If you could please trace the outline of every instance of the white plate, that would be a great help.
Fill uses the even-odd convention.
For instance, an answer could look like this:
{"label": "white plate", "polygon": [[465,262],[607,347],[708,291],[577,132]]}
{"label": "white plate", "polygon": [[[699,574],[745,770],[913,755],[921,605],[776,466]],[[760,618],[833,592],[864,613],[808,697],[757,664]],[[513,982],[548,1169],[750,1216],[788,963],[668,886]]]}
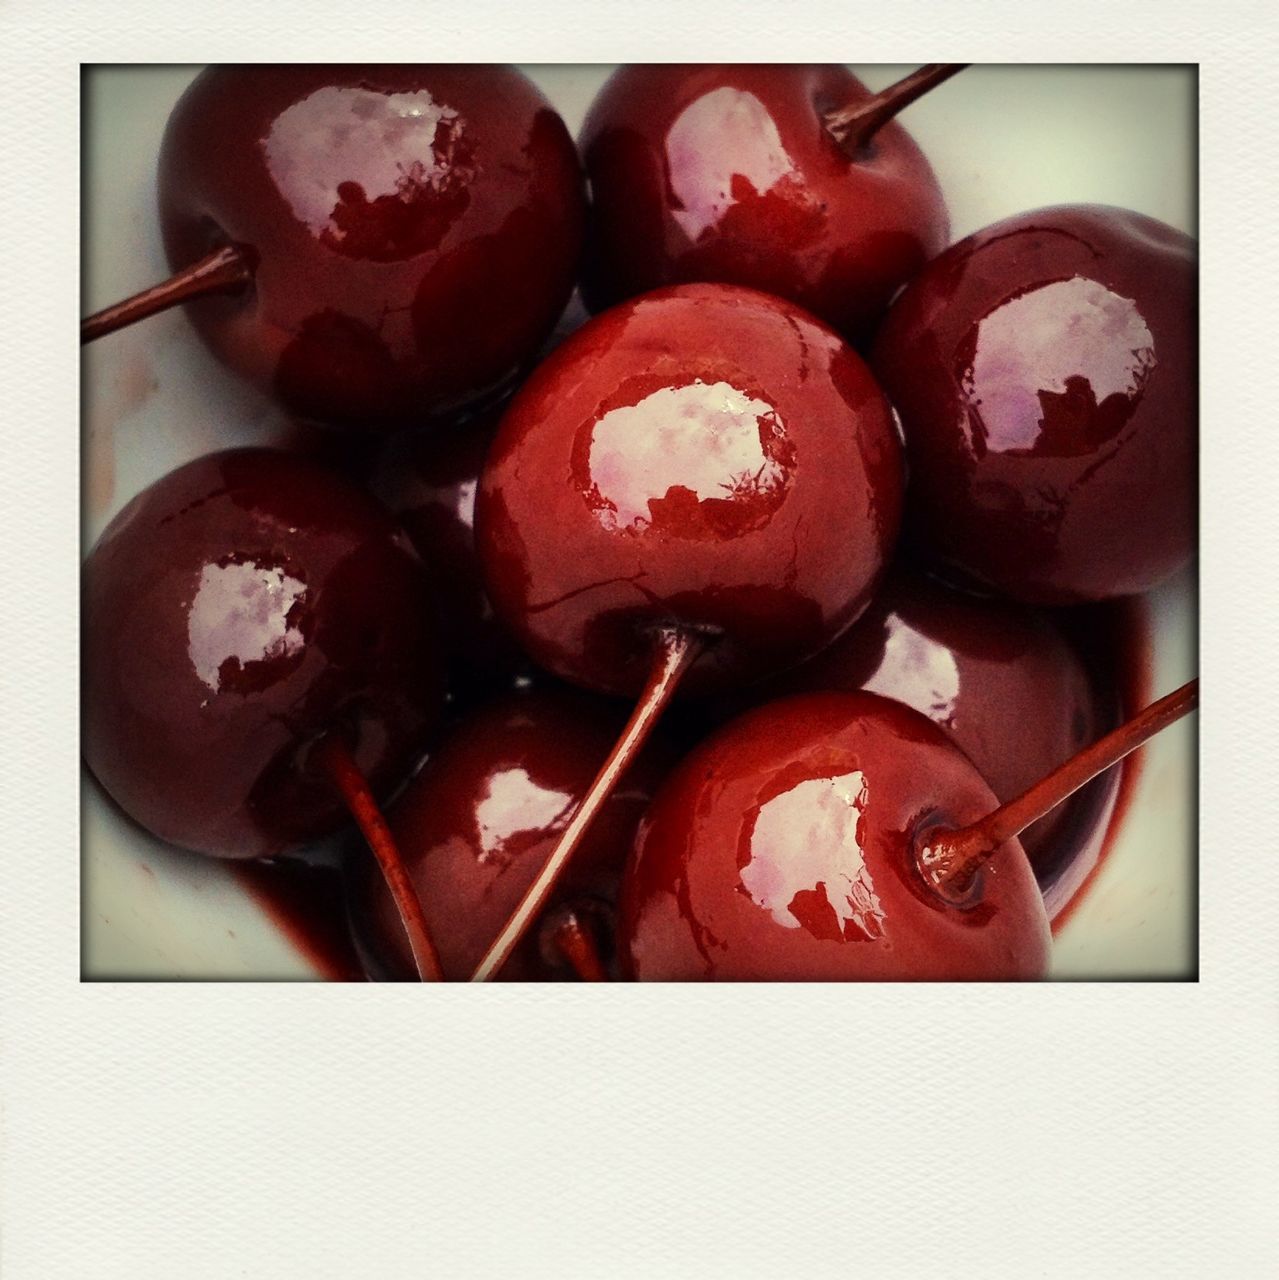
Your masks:
{"label": "white plate", "polygon": [[[1099,202],[1133,208],[1194,234],[1196,85],[1193,67],[1009,67],[973,67],[910,108],[901,119],[927,152],[947,196],[955,239],[1010,214],[1053,203]],[[220,863],[166,848],[120,817],[87,776],[83,790],[82,972],[85,977],[307,979],[319,971]],[[135,492],[192,457],[233,445],[278,442],[286,433],[281,412],[212,361],[179,312],[170,312],[89,347],[84,357],[84,549]],[[1056,937],[1052,970],[1057,977],[1178,978],[1194,976],[1197,951],[1194,718],[1167,731],[1147,747],[1128,808],[1111,837],[1109,853]],[[196,67],[109,67],[86,71],[83,192],[85,313],[95,310],[166,276],[154,204],[155,163],[165,119]],[[1194,582],[1188,573],[1147,600],[1153,660],[1149,686],[1156,696],[1184,682],[1196,669]],[[609,67],[525,67],[557,106],[574,134]],[[872,88],[884,87],[912,68],[881,66],[854,68]]]}

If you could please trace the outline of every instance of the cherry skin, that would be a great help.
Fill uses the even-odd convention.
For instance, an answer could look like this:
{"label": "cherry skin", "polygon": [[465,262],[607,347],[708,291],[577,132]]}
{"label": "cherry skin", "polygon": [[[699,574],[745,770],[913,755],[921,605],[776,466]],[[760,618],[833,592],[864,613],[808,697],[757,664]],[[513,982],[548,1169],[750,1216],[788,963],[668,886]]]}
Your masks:
{"label": "cherry skin", "polygon": [[1178,231],[1136,213],[1099,206],[1064,206],[1018,215],[958,242],[928,266],[894,304],[875,342],[872,364],[902,417],[910,466],[907,525],[912,541],[943,571],[1030,603],[1065,604],[1144,592],[1186,565],[1195,548],[1197,459],[1196,266],[1194,242]]}
{"label": "cherry skin", "polygon": [[[507,695],[474,712],[433,756],[395,804],[388,819],[426,914],[446,978],[468,980],[485,950],[532,881],[586,789],[622,720],[616,708],[574,691],[556,689]],[[601,948],[610,954],[615,903],[624,864],[641,817],[669,764],[659,748],[641,756],[608,800],[547,908],[547,917],[569,904],[591,919]],[[404,932],[382,877],[364,860],[353,896],[353,926],[368,968],[378,976],[410,977],[413,967]],[[545,928],[528,935],[497,975],[501,980],[550,980],[567,976],[565,959],[550,950]]]}
{"label": "cherry skin", "polygon": [[[1038,610],[957,592],[919,573],[898,567],[885,581],[863,618],[816,657],[755,692],[755,702],[795,693],[866,690],[902,702],[934,721],[965,751],[1001,802],[1013,799],[1108,729],[1114,715],[1076,650],[1050,615]],[[1095,796],[1079,795],[1077,804],[1058,808],[1020,834],[1019,839],[1039,877],[1057,873],[1061,854],[1059,843],[1082,808],[1094,809]],[[1114,784],[1113,774],[1096,783],[1103,791]]]}
{"label": "cherry skin", "polygon": [[926,158],[902,126],[889,120],[864,147],[843,145],[827,125],[826,112],[870,100],[871,93],[843,66],[644,65],[623,67],[609,79],[590,109],[580,140],[593,198],[584,294],[593,311],[658,286],[693,281],[720,281],[753,287],[794,300],[852,339],[861,338],[886,309],[894,292],[949,242],[949,221],[941,191]]}
{"label": "cherry skin", "polygon": [[335,831],[347,817],[343,803],[316,750],[336,734],[372,787],[385,790],[408,771],[439,708],[441,688],[434,613],[423,565],[396,523],[364,492],[314,462],[266,449],[239,449],[198,459],[165,476],[133,499],[108,526],[84,565],[82,601],[85,762],[126,814],[164,841],[207,854],[235,858],[268,857]]}
{"label": "cherry skin", "polygon": [[252,270],[248,287],[188,302],[189,315],[204,340],[229,367],[268,389],[293,413],[361,430],[378,430],[471,403],[512,379],[550,333],[572,290],[584,224],[584,192],[576,150],[560,117],[532,82],[511,67],[406,65],[226,66],[203,71],[179,101],[167,125],[159,161],[159,205],[166,252],[174,271],[189,267],[224,245],[236,246]]}
{"label": "cherry skin", "polygon": [[449,665],[451,693],[466,699],[507,689],[531,667],[512,637],[497,619],[483,585],[474,532],[474,511],[479,478],[499,414],[491,412],[446,432],[405,432],[393,437],[379,453],[368,481],[371,491],[401,523],[428,568],[440,617],[447,620],[442,640]]}
{"label": "cherry skin", "polygon": [[902,483],[901,452],[887,403],[861,359],[829,329],[787,301],[727,285],[691,285],[662,290],[622,305],[592,320],[555,351],[520,389],[502,421],[482,476],[476,514],[477,538],[488,591],[498,613],[539,663],[571,681],[599,691],[635,695],[651,670],[654,628],[673,625],[711,638],[687,677],[690,688],[741,682],[800,661],[828,643],[865,608],[898,529]]}
{"label": "cherry skin", "polygon": [[619,933],[626,969],[637,980],[982,980],[1043,978],[1047,972],[1051,939],[1039,889],[1017,840],[1002,844],[964,897],[954,901],[927,884],[917,864],[916,840],[934,824],[960,826],[996,809],[995,796],[962,752],[931,721],[899,703],[873,695],[825,693],[782,699],[734,721],[687,758],[663,785],[643,824],[623,887]]}

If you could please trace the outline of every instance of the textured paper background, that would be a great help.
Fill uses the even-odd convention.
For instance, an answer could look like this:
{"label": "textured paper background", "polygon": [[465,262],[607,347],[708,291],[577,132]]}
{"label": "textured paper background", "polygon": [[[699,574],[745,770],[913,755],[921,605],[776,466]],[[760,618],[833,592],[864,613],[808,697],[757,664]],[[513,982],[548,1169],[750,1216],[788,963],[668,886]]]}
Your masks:
{"label": "textured paper background", "polygon": [[[0,1274],[4,1279],[418,1276],[1271,1276],[1279,1270],[1275,1215],[1279,1146],[1275,813],[1274,557],[1275,91],[1276,20],[1271,3],[1223,3],[1203,12],[1150,0],[1124,9],[1088,0],[1049,10],[1016,3],[762,6],[648,4],[572,13],[567,4],[241,2],[181,10],[158,3],[0,1],[0,369],[3,373],[4,657],[0,687],[6,875],[0,904]],[[80,62],[404,58],[408,56],[545,61],[690,57],[913,62],[931,58],[1201,62],[1204,466],[1201,945],[1199,984],[1001,988],[466,989],[79,984],[76,729],[78,81]]]}

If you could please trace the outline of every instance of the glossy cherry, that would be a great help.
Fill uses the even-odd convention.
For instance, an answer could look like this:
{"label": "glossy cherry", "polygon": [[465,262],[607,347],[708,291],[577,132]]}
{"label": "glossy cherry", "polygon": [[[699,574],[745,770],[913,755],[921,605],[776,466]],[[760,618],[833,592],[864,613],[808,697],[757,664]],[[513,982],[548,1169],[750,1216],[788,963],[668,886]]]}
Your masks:
{"label": "glossy cherry", "polygon": [[918,146],[891,116],[960,67],[927,67],[880,94],[873,94],[843,66],[723,65],[637,65],[616,71],[591,106],[580,140],[593,195],[584,292],[593,310],[662,285],[712,280],[750,286],[794,300],[852,338],[861,337],[882,314],[896,290],[947,244],[949,219],[937,179]]}
{"label": "glossy cherry", "polygon": [[225,66],[203,71],[178,102],[166,127],[159,165],[160,217],[169,262],[179,276],[152,296],[89,321],[89,337],[190,295],[189,316],[206,342],[229,367],[265,387],[295,414],[362,430],[379,430],[474,402],[511,380],[549,334],[570,295],[585,221],[583,184],[574,145],[560,117],[530,80],[508,66],[397,65]]}
{"label": "glossy cherry", "polygon": [[871,693],[814,693],[774,702],[735,721],[692,753],[665,783],[645,818],[623,888],[619,929],[628,973],[639,980],[998,980],[1043,978],[1048,972],[1050,936],[1041,894],[1015,833],[1196,704],[1198,682],[1192,682],[1080,753],[1011,803],[1001,807],[973,764],[936,725],[909,707]]}
{"label": "glossy cherry", "polygon": [[551,887],[601,799],[678,687],[708,688],[754,678],[801,660],[831,640],[865,608],[897,531],[902,483],[900,449],[885,399],[859,357],[832,331],[792,304],[756,292],[723,285],[692,285],[657,291],[598,316],[553,353],[515,396],[489,452],[477,505],[477,537],[489,592],[497,611],[539,662],[571,681],[602,691],[640,695],[633,716],[539,878],[476,974],[491,977]]}
{"label": "glossy cherry", "polygon": [[[890,575],[858,622],[817,656],[755,692],[755,701],[794,693],[867,690],[906,704],[936,723],[965,751],[1001,802],[1012,799],[1093,740],[1115,720],[1110,693],[1095,682],[1080,655],[1051,615],[1042,611],[958,592],[920,573],[899,567]],[[1059,873],[1062,854],[1057,842],[1073,824],[1071,806],[1062,806],[1018,836],[1039,879]]]}
{"label": "glossy cherry", "polygon": [[[467,979],[545,861],[591,781],[625,716],[616,706],[573,691],[560,689],[508,695],[474,712],[439,749],[396,802],[388,819],[420,898],[447,978]],[[623,867],[638,823],[668,765],[660,752],[649,751],[640,757],[608,799],[543,914],[541,927],[533,930],[496,976],[504,980],[546,980],[568,976],[574,966],[556,945],[554,931],[564,911],[575,910],[601,955],[612,957],[614,908]],[[353,924],[372,971],[399,977],[413,973],[407,942],[390,897],[380,878],[361,872],[354,899]]]}
{"label": "glossy cherry", "polygon": [[1024,601],[1069,603],[1143,592],[1186,565],[1195,548],[1197,459],[1196,254],[1188,236],[1138,213],[1098,206],[1064,206],[1018,215],[962,240],[930,264],[896,301],[877,338],[871,362],[903,419],[910,465],[907,524],[913,541],[942,570]]}
{"label": "glossy cherry", "polygon": [[125,812],[163,841],[229,859],[270,856],[335,831],[347,815],[324,756],[323,743],[335,740],[374,789],[384,790],[407,773],[438,710],[441,692],[436,619],[422,563],[392,519],[362,491],[311,461],[268,450],[245,448],[205,457],[177,469],[139,494],[111,522],[86,561],[83,574],[83,752],[91,771]]}
{"label": "glossy cherry", "polygon": [[976,769],[943,732],[916,711],[877,695],[826,693],[781,700],[747,714],[707,741],[674,772],[652,805],[627,874],[621,909],[621,940],[629,974],[639,980],[974,980],[1043,978],[1047,971],[1051,937],[1039,890],[1025,855],[1014,839],[986,867],[979,893],[962,902],[947,901],[928,886],[914,863],[914,838],[929,823],[965,824],[989,813],[998,802]]}
{"label": "glossy cherry", "polygon": [[690,672],[689,684],[702,689],[750,680],[802,660],[827,644],[865,608],[897,532],[902,488],[901,452],[886,401],[860,358],[834,333],[792,304],[745,289],[693,284],[656,292],[613,309],[586,325],[541,364],[505,413],[482,477],[476,517],[481,562],[494,607],[540,664],[570,681],[604,692],[635,695],[653,667],[652,630],[672,622],[715,638]]}

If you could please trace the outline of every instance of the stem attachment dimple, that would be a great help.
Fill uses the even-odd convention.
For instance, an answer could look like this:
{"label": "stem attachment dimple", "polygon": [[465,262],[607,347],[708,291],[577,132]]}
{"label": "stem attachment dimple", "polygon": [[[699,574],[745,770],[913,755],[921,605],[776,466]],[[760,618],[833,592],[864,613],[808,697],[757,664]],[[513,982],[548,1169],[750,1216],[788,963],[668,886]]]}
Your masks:
{"label": "stem attachment dimple", "polygon": [[824,119],[827,129],[846,151],[853,154],[867,145],[878,130],[901,111],[933,88],[950,78],[970,64],[928,64],[862,102],[826,112]]}
{"label": "stem attachment dimple", "polygon": [[443,973],[420,903],[394,838],[364,776],[342,739],[332,732],[317,745],[316,754],[318,761],[339,792],[380,866],[408,937],[420,981],[443,981]]}
{"label": "stem attachment dimple", "polygon": [[227,244],[162,282],[90,316],[82,322],[81,341],[85,344],[191,299],[209,294],[235,292],[253,279],[253,265],[244,250]]}
{"label": "stem attachment dimple", "polygon": [[923,877],[939,894],[952,900],[965,895],[979,869],[1004,842],[1014,837],[1095,777],[1198,706],[1199,682],[1196,678],[1146,708],[1142,712],[1080,752],[1017,797],[972,824],[954,831],[938,828],[928,831],[916,855]]}
{"label": "stem attachment dimple", "polygon": [[653,631],[654,651],[648,679],[624,730],[543,867],[473,973],[471,981],[489,981],[499,971],[534,920],[544,908],[564,868],[621,777],[645,742],[688,669],[709,643],[705,633],[671,624]]}

